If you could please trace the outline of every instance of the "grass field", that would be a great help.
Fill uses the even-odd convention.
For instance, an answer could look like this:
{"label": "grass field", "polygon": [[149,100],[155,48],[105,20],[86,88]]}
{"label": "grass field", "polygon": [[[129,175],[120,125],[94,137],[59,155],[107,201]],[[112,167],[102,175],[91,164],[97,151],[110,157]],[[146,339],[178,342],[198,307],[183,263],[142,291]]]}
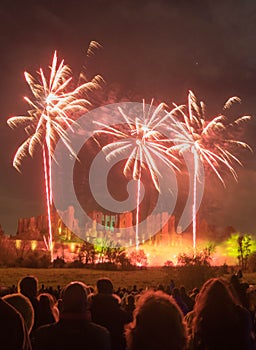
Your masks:
{"label": "grass field", "polygon": [[[186,285],[186,280],[182,279],[180,275],[172,270],[161,268],[148,268],[144,270],[130,271],[107,271],[84,269],[40,269],[18,268],[2,268],[0,271],[0,287],[6,287],[17,284],[20,279],[25,276],[32,275],[38,277],[39,285],[44,284],[56,288],[57,285],[63,286],[72,281],[77,280],[81,281],[89,285],[95,286],[97,280],[101,277],[109,277],[113,282],[115,290],[120,286],[130,288],[135,284],[136,284],[138,288],[156,288],[159,284],[163,284],[165,286],[169,285],[171,279],[174,279],[177,287],[183,284],[190,289],[192,285]],[[244,280],[250,284],[256,284],[256,273],[244,274]],[[229,278],[228,274],[226,277]]]}
{"label": "grass field", "polygon": [[51,286],[55,287],[59,285],[63,286],[72,281],[77,280],[81,281],[89,285],[95,286],[97,280],[101,277],[109,277],[113,282],[115,288],[122,287],[132,287],[135,283],[139,288],[156,287],[160,284],[168,284],[171,278],[172,278],[166,269],[152,268],[144,270],[134,271],[107,271],[84,269],[39,269],[17,268],[4,268],[0,270],[0,286],[5,287],[15,284],[16,285],[21,278],[28,275],[32,275],[37,277],[40,285],[43,283],[47,286]]}

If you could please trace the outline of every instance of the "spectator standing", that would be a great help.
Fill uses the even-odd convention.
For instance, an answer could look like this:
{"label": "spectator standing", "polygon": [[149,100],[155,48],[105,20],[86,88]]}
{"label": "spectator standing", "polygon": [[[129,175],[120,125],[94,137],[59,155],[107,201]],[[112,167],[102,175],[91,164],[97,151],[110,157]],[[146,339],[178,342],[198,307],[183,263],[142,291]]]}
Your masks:
{"label": "spectator standing", "polygon": [[97,281],[97,287],[98,293],[91,295],[90,300],[90,306],[92,321],[100,325],[105,327],[109,330],[111,337],[112,346],[112,350],[124,350],[126,347],[126,343],[124,335],[124,326],[132,320],[131,316],[127,312],[121,308],[120,304],[121,300],[117,295],[113,294],[113,285],[109,278],[102,278]]}
{"label": "spectator standing", "polygon": [[129,350],[182,350],[186,349],[187,339],[187,335],[185,323],[183,321],[183,316],[181,311],[172,297],[160,291],[146,291],[139,299],[135,309],[133,322],[126,327],[126,337]]}
{"label": "spectator standing", "polygon": [[35,332],[32,341],[34,350],[66,350],[75,349],[98,350],[110,350],[110,336],[108,331],[104,328],[91,322],[88,319],[88,304],[86,287],[87,286],[80,282],[72,282],[66,286],[63,292],[62,309],[60,315],[60,319],[58,322],[40,327]]}
{"label": "spectator standing", "polygon": [[59,319],[59,313],[58,309],[55,305],[55,301],[53,296],[51,294],[47,293],[43,293],[38,296],[39,303],[39,307],[38,312],[39,312],[38,317],[38,327],[44,325],[54,323],[58,321]]}
{"label": "spectator standing", "polygon": [[33,307],[29,299],[20,293],[15,293],[13,294],[9,294],[3,297],[3,301],[4,300],[9,304],[15,308],[22,316],[25,322],[26,328],[27,328],[28,334],[30,334],[32,330],[34,321],[34,312]]}
{"label": "spectator standing", "polygon": [[18,284],[18,291],[29,299],[33,307],[34,311],[34,322],[32,332],[37,328],[38,328],[38,323],[39,303],[37,299],[37,295],[38,283],[37,279],[33,276],[27,276],[20,280]]}
{"label": "spectator standing", "polygon": [[235,350],[250,350],[254,349],[254,341],[252,333],[252,325],[249,312],[243,307],[238,305],[226,283],[220,279],[215,278],[207,281],[203,286],[196,299],[194,310],[194,316],[192,330],[191,349],[196,350],[226,350],[230,349]]}
{"label": "spectator standing", "polygon": [[31,345],[26,325],[20,313],[18,312],[10,305],[5,301],[0,298],[0,348],[7,350],[31,350]]}
{"label": "spectator standing", "polygon": [[189,311],[188,307],[184,301],[181,296],[180,291],[179,289],[175,287],[172,292],[172,295],[177,304],[180,308],[183,313],[184,317],[188,312]]}

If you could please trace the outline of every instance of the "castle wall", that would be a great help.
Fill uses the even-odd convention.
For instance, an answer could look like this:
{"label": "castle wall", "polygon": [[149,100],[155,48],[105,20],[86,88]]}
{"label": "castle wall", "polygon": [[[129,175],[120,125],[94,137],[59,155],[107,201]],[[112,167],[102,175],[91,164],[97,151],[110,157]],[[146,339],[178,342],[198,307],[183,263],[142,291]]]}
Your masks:
{"label": "castle wall", "polygon": [[[84,239],[92,242],[95,239],[104,237],[106,233],[110,234],[116,228],[124,229],[125,228],[131,227],[130,232],[126,233],[126,240],[129,239],[131,244],[135,244],[135,232],[133,226],[134,220],[132,211],[119,214],[111,215],[104,214],[100,212],[94,211],[90,214],[92,222],[85,230],[85,234]],[[148,241],[152,244],[157,245],[161,244],[168,245],[179,245],[180,235],[177,235],[175,228],[175,218],[173,215],[169,217],[167,211],[162,213],[157,213],[153,219],[147,218],[146,228],[147,232],[142,233],[142,241]],[[52,213],[52,226],[55,240],[69,241],[75,238],[75,235],[71,231],[79,232],[79,223],[75,216],[74,207],[70,206],[62,214],[68,227],[64,225],[57,212]],[[29,231],[28,239],[36,239],[41,235],[41,239],[43,239],[43,235],[47,234],[48,228],[47,216],[40,215],[42,216],[27,218],[21,218],[18,220],[17,237],[21,238],[26,236]],[[122,239],[121,233],[117,233],[115,237]],[[97,227],[97,224],[101,224],[103,227],[100,231]],[[160,231],[153,235],[157,228],[161,227]]]}

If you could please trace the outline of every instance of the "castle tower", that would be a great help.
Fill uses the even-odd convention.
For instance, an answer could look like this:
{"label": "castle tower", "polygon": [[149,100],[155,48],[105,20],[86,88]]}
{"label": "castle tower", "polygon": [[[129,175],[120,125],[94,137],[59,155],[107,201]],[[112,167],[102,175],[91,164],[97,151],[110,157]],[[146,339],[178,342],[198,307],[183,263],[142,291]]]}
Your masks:
{"label": "castle tower", "polygon": [[128,230],[128,236],[130,237],[124,237],[122,238],[126,240],[130,240],[131,244],[135,244],[135,234],[132,227],[133,225],[133,216],[132,212],[126,212],[119,214],[119,228],[122,229],[131,227]]}
{"label": "castle tower", "polygon": [[169,245],[170,243],[169,227],[168,222],[169,214],[167,212],[163,212],[161,215],[161,225],[162,229],[161,230],[162,232],[161,243],[165,245]]}

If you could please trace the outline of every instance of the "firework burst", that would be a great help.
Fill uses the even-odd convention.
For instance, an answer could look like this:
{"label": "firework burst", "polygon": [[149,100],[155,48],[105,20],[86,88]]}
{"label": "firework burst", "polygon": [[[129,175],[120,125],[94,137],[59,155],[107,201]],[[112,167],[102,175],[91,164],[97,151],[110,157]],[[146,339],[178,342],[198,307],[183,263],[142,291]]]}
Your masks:
{"label": "firework burst", "polygon": [[[25,78],[34,98],[24,97],[30,108],[27,116],[17,116],[9,118],[7,122],[10,127],[23,126],[28,136],[27,138],[18,149],[14,157],[13,164],[16,169],[20,171],[20,166],[23,158],[28,155],[33,155],[37,146],[41,146],[43,153],[44,171],[48,220],[49,232],[48,238],[44,237],[45,243],[51,254],[51,259],[53,259],[53,240],[51,220],[52,194],[51,160],[57,140],[61,139],[72,155],[75,156],[66,133],[67,128],[73,130],[74,118],[82,112],[86,111],[90,103],[87,99],[80,97],[90,90],[97,88],[101,80],[101,76],[95,76],[91,81],[80,84],[74,88],[71,69],[62,61],[58,63],[57,52],[55,51],[53,57],[48,81],[43,69],[40,69],[36,78],[25,71]],[[96,44],[93,41],[89,46],[88,52],[91,53]],[[79,81],[86,78],[80,74]]]}
{"label": "firework burst", "polygon": [[[169,129],[173,136],[170,140],[176,144],[168,149],[167,153],[172,153],[176,151],[180,153],[190,151],[193,156],[194,167],[193,182],[194,186],[193,191],[193,206],[192,210],[193,220],[193,246],[196,250],[196,207],[197,185],[197,180],[200,174],[199,168],[200,162],[210,167],[225,187],[225,183],[220,171],[220,167],[224,166],[229,170],[237,182],[237,174],[234,167],[234,162],[242,165],[239,159],[232,153],[231,149],[235,146],[251,149],[247,143],[233,139],[226,139],[224,135],[228,133],[230,127],[241,123],[250,119],[250,116],[243,116],[237,119],[233,123],[229,123],[224,113],[208,121],[205,115],[205,106],[203,102],[198,103],[194,94],[189,90],[187,112],[184,110],[184,106],[175,106],[177,110],[182,117],[182,122],[171,113],[169,113],[170,123]],[[241,102],[238,97],[231,97],[224,105],[223,111],[228,109],[236,102]]]}
{"label": "firework burst", "polygon": [[139,244],[138,233],[140,197],[142,168],[148,169],[155,188],[160,192],[158,176],[162,176],[156,164],[156,159],[160,160],[170,168],[179,170],[176,164],[179,160],[171,153],[167,154],[168,148],[165,143],[169,142],[159,130],[159,127],[164,125],[164,122],[167,116],[160,117],[160,113],[163,109],[164,103],[159,104],[156,108],[153,108],[153,100],[148,108],[143,100],[141,116],[137,116],[132,118],[125,114],[121,108],[118,109],[123,118],[124,122],[121,126],[110,126],[103,123],[96,122],[102,129],[95,131],[95,134],[104,134],[109,135],[117,140],[111,142],[102,148],[103,151],[106,155],[106,160],[110,160],[118,154],[123,153],[128,153],[129,155],[123,169],[123,174],[127,177],[131,177],[137,181],[137,193],[136,216],[136,234],[135,238],[137,250]]}

